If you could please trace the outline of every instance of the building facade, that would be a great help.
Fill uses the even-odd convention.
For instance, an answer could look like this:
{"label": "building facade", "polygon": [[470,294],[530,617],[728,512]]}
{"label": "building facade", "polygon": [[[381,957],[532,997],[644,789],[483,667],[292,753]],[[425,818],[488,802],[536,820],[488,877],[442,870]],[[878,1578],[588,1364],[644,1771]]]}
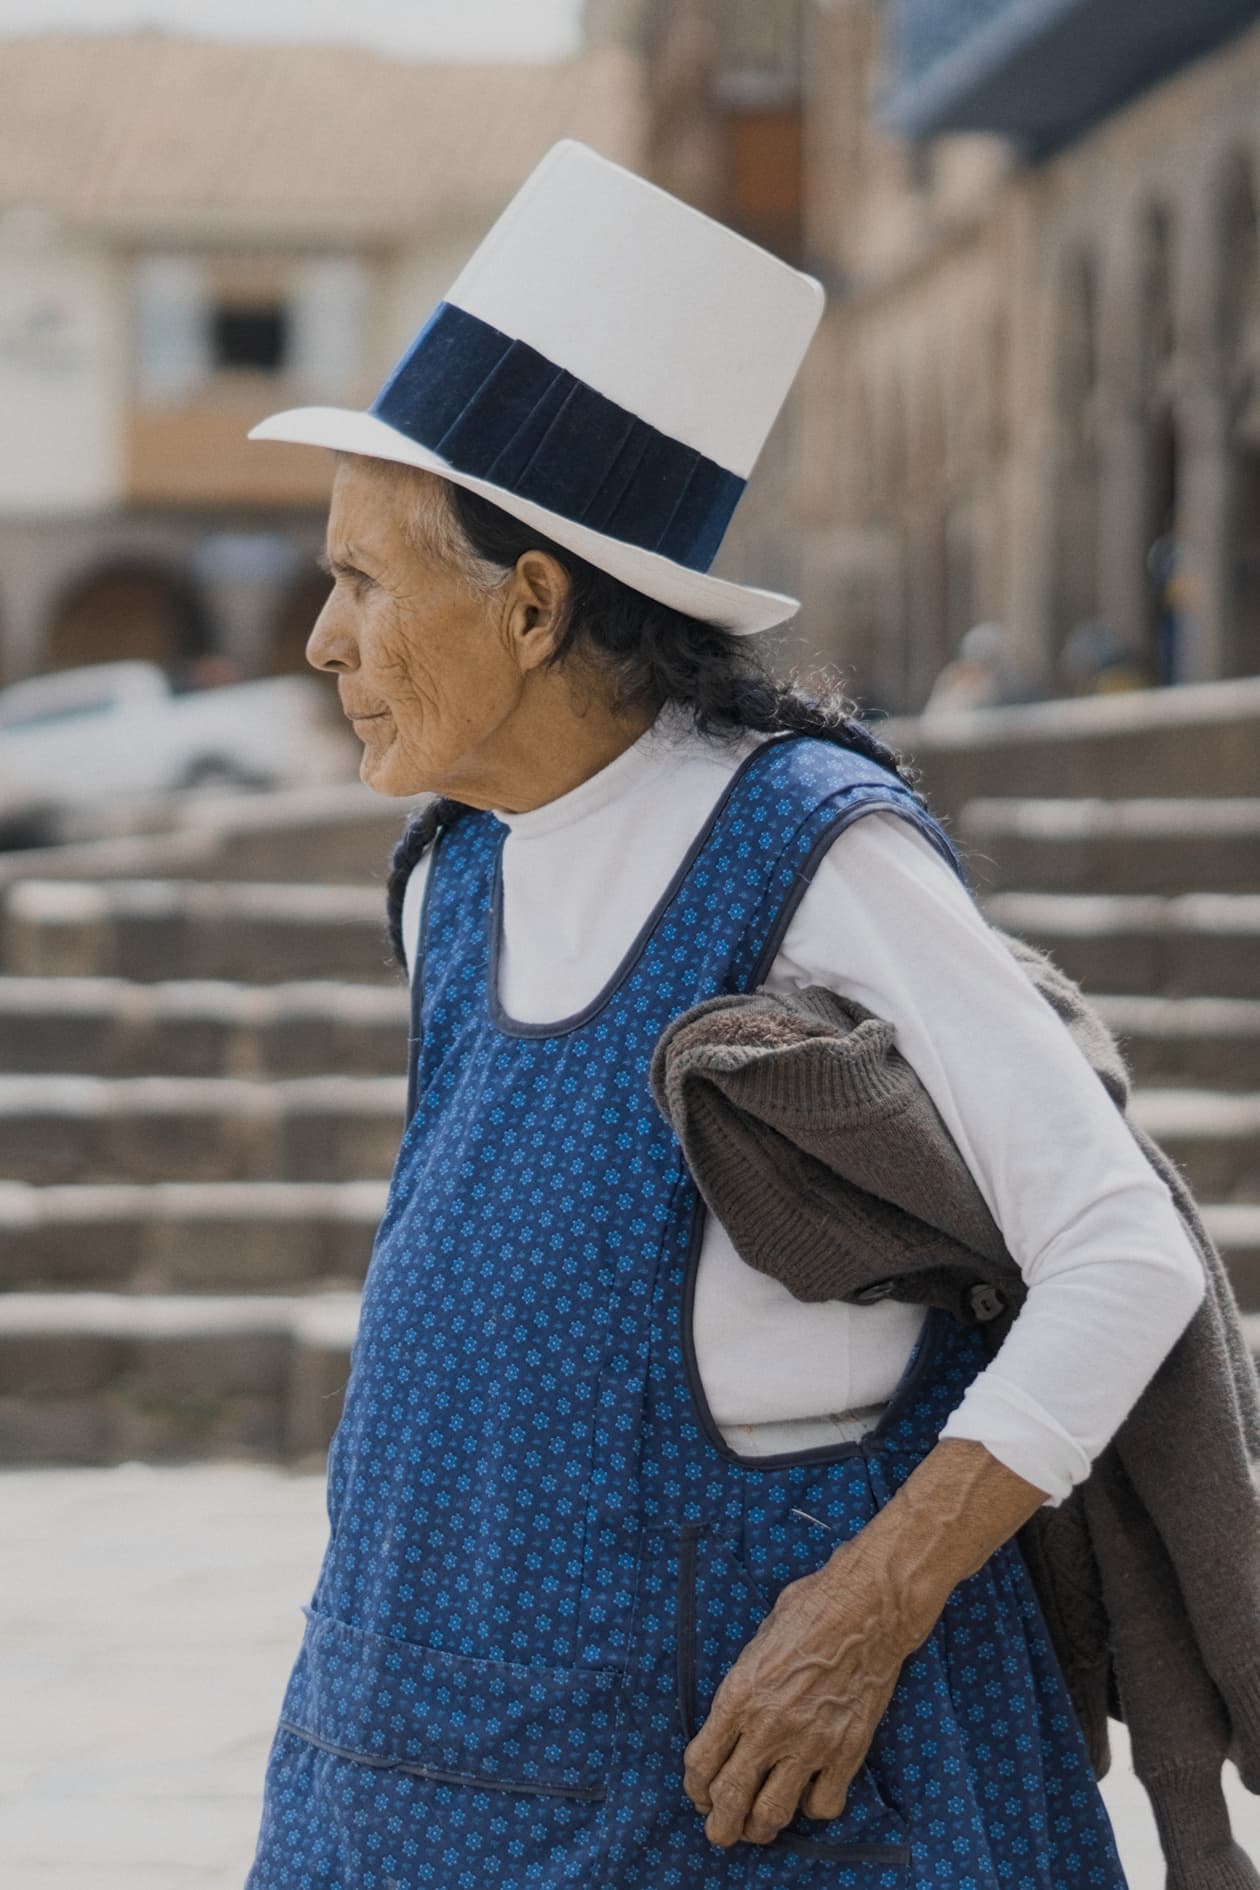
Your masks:
{"label": "building facade", "polygon": [[313,561],[322,541],[330,474],[329,456],[245,439],[264,413],[307,402],[363,406],[528,170],[558,136],[578,135],[624,163],[640,162],[641,64],[626,47],[606,43],[556,66],[426,66],[348,48],[213,43],[157,33],[50,35],[0,42],[0,683],[43,670],[120,657],[153,658],[183,682],[296,669],[326,586]]}
{"label": "building facade", "polygon": [[823,327],[726,537],[718,570],[803,596],[784,656],[838,669],[863,704],[914,713],[973,623],[1000,623],[1040,692],[1077,688],[1066,659],[1082,633],[1102,635],[1154,685],[1260,672],[1260,0],[748,0],[588,0],[583,55],[553,67],[428,67],[339,48],[215,45],[163,35],[39,36],[0,47],[0,679],[107,656],[154,655],[177,674],[257,673],[296,666],[323,589],[314,565],[329,477],[323,455],[245,442],[260,414],[306,400],[362,404],[531,165],[557,136],[579,135],[823,278],[830,296]]}
{"label": "building facade", "polygon": [[1260,259],[1256,251],[1260,144],[1260,5],[1242,0],[845,0],[643,0],[632,8],[651,73],[647,149],[658,179],[821,276],[829,307],[799,385],[736,516],[721,562],[729,574],[795,589],[805,604],[787,651],[799,664],[838,666],[864,704],[913,713],[973,623],[1001,624],[1033,690],[1059,694],[1081,686],[1067,659],[1091,642],[1125,655],[1131,673],[1157,684],[1260,672]]}
{"label": "building facade", "polygon": [[1007,627],[1044,692],[1070,689],[1064,648],[1081,626],[1102,627],[1153,685],[1260,672],[1260,261],[1256,243],[1260,144],[1260,8],[1242,0],[1207,0],[1201,9],[1081,0],[1073,7],[980,0],[840,0],[806,8],[804,249],[832,291],[824,340],[808,367],[800,490],[804,642],[845,666],[866,701],[913,713],[970,624],[989,619]]}

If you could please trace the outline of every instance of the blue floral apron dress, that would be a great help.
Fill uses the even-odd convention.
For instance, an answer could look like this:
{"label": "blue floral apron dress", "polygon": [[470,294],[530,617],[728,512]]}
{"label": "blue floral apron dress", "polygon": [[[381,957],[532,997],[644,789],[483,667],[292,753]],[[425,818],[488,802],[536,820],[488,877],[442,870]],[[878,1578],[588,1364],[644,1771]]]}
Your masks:
{"label": "blue floral apron dress", "polygon": [[726,1671],[786,1583],[815,1569],[875,1513],[928,1450],[986,1356],[980,1336],[934,1311],[880,1425],[857,1441],[787,1459],[741,1460],[726,1447],[707,1410],[692,1348],[690,1311],[704,1207],[646,1082],[651,1052],[666,1023],[702,998],[759,986],[820,856],[849,821],[878,806],[909,818],[962,873],[946,835],[888,770],[837,744],[794,735],[765,742],[742,764],[662,899],[598,999],[559,1024],[518,1024],[498,1004],[503,825],[488,814],[467,815],[441,836],[428,880],[414,995],[409,1115],[367,1275],[344,1410],[328,1459],[329,1540],[269,1758],[259,1839],[246,1890],[691,1890],[720,1885],[745,1890],[1119,1890],[1124,1883],[1106,1815],[1021,1556],[1010,1544],[956,1590],[930,1640],[909,1659],[840,1819],[795,1822],[771,1844],[713,1847],[682,1787],[682,1753]]}

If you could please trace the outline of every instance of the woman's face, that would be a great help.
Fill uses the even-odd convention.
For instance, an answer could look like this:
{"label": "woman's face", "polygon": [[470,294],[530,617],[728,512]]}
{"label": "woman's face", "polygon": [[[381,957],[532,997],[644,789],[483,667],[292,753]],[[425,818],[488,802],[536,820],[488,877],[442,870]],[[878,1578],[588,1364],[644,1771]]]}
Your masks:
{"label": "woman's face", "polygon": [[349,455],[338,461],[327,529],[326,561],[335,584],[306,645],[307,660],[316,668],[336,674],[341,705],[363,744],[359,777],[379,793],[403,797],[431,791],[454,794],[484,774],[495,734],[519,703],[524,677],[508,628],[504,599],[497,593],[483,594],[408,528],[408,510],[427,475]]}

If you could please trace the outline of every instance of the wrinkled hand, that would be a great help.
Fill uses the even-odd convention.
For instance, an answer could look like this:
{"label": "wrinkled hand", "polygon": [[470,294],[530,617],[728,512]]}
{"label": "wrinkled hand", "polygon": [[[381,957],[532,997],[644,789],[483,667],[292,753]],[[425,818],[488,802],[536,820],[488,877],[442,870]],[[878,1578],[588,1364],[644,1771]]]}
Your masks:
{"label": "wrinkled hand", "polygon": [[1008,1469],[977,1441],[950,1438],[937,1443],[885,1507],[816,1573],[790,1584],[720,1684],[706,1723],[686,1749],[684,1784],[714,1844],[769,1843],[800,1809],[811,1818],[837,1818],[894,1688],[904,1659],[927,1638],[955,1585],[978,1570],[1046,1500],[1046,1493]]}
{"label": "wrinkled hand", "polygon": [[789,1584],[721,1683],[705,1725],[686,1748],[684,1787],[698,1810],[708,1814],[704,1830],[712,1843],[728,1847],[741,1839],[768,1844],[801,1809],[810,1818],[831,1819],[841,1815],[851,1783],[892,1694],[904,1659],[924,1635],[882,1556],[858,1537],[840,1547],[821,1571]]}

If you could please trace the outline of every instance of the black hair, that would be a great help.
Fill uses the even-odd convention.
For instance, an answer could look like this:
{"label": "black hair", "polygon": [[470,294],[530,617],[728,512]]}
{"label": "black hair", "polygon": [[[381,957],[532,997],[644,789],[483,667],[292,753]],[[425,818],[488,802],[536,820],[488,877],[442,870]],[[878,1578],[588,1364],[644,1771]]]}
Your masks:
{"label": "black hair", "polygon": [[[800,733],[835,742],[882,764],[922,801],[911,767],[858,719],[855,705],[837,689],[819,693],[775,676],[756,638],[736,634],[650,598],[543,535],[479,495],[448,481],[443,489],[458,530],[474,557],[509,572],[526,551],[537,548],[554,558],[568,574],[570,586],[560,633],[546,665],[580,664],[606,691],[615,714],[675,704],[689,713],[697,731],[716,742],[737,740],[743,731]],[[455,800],[437,798],[413,816],[394,850],[387,892],[388,930],[396,958],[405,964],[401,938],[401,904],[407,876],[439,831],[471,810]]]}

